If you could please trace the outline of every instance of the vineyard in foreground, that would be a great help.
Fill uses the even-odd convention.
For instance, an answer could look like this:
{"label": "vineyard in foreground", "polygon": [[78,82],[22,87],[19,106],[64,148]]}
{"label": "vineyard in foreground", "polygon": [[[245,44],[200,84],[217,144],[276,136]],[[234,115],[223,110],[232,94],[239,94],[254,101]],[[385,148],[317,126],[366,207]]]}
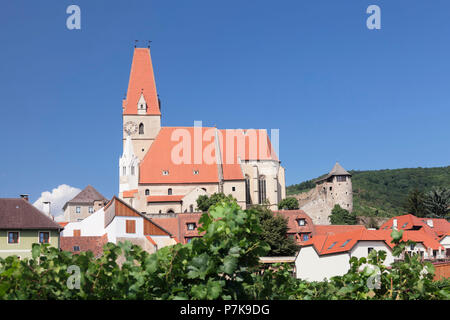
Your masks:
{"label": "vineyard in foreground", "polygon": [[[348,273],[322,282],[307,282],[293,278],[286,264],[272,270],[260,271],[259,258],[269,251],[269,246],[259,240],[261,231],[258,212],[253,210],[243,210],[235,203],[227,204],[223,203],[211,208],[199,221],[204,236],[184,245],[165,247],[153,254],[143,251],[140,247],[127,242],[116,245],[108,243],[102,256],[96,260],[91,252],[84,252],[76,255],[45,246],[34,245],[32,258],[20,260],[14,256],[0,260],[0,299],[394,299],[450,299],[450,284],[449,280],[433,281],[434,269],[432,264],[421,261],[419,256],[406,257],[404,261],[396,262],[390,269],[383,266],[384,252],[372,251],[368,258],[351,258],[351,267]],[[408,243],[401,242],[401,232],[393,231],[392,236],[395,243],[394,254],[399,255]]]}

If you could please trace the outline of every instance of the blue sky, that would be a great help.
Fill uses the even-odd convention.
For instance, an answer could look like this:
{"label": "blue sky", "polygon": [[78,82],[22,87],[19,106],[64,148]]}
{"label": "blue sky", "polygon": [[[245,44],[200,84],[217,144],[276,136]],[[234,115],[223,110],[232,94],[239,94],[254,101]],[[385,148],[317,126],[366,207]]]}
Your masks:
{"label": "blue sky", "polygon": [[[450,165],[449,103],[450,99],[450,1],[366,1],[362,0],[266,1],[219,0],[110,1],[2,1],[0,7],[0,98],[1,118],[0,197],[15,197],[28,192],[33,202],[43,192],[64,184],[80,188],[91,184],[107,197],[118,193],[118,160],[121,154],[121,102],[127,87],[135,38],[144,46],[152,39],[152,54],[158,92],[162,98],[163,126],[192,126],[194,120],[202,120],[205,126],[216,125],[220,128],[263,128],[280,130],[280,157],[286,169],[288,185],[316,177],[330,170],[337,160],[348,170],[443,166]],[[81,7],[81,30],[68,30],[66,8],[73,3]],[[371,3],[381,7],[381,30],[368,30],[366,9]]]}

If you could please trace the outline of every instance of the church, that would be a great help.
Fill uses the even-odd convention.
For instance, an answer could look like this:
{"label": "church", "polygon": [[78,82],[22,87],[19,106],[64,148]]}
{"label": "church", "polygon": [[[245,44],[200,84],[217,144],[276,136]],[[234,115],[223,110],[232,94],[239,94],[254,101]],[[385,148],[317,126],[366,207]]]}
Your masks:
{"label": "church", "polygon": [[219,192],[233,196],[243,209],[255,204],[265,204],[275,211],[278,204],[285,196],[285,170],[282,166],[266,130],[262,129],[221,129],[214,127],[202,127],[200,122],[194,122],[194,127],[161,127],[161,106],[157,91],[150,52],[150,48],[134,48],[133,56],[127,93],[122,103],[123,115],[123,153],[119,160],[119,198],[140,212],[146,214],[159,214],[193,212],[197,211],[197,198],[201,195],[209,195]]}

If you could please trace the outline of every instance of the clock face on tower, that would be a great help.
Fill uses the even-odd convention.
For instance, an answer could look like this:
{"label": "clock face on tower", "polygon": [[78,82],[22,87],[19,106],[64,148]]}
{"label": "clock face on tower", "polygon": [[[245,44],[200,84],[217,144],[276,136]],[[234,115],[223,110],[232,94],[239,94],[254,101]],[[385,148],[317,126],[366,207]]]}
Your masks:
{"label": "clock face on tower", "polygon": [[129,121],[124,124],[124,131],[129,135],[135,134],[136,133],[138,129],[137,124],[131,121]]}

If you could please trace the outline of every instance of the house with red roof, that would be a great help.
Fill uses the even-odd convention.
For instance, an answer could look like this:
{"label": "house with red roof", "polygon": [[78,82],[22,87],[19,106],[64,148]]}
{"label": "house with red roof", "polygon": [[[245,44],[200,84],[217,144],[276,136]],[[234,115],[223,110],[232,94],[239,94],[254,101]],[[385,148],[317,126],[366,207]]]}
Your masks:
{"label": "house with red roof", "polygon": [[123,120],[123,153],[119,160],[119,197],[142,213],[151,214],[180,213],[192,213],[196,211],[196,200],[199,195],[220,192],[232,195],[243,209],[252,204],[261,204],[269,201],[271,209],[276,209],[278,204],[285,196],[285,172],[277,155],[277,145],[273,146],[266,130],[254,129],[219,129],[215,126],[203,127],[200,121],[194,122],[194,127],[161,127],[161,103],[158,97],[149,48],[135,48],[132,62],[127,94],[122,104]]}
{"label": "house with red roof", "polygon": [[[350,258],[354,257],[358,258],[365,257],[373,250],[382,250],[386,252],[386,259],[383,263],[387,266],[393,263],[395,259],[400,259],[404,258],[403,256],[397,257],[393,256],[392,252],[393,246],[390,229],[368,230],[362,226],[350,228],[343,232],[345,226],[339,226],[333,230],[327,226],[324,229],[323,226],[315,226],[318,231],[310,240],[302,244],[295,260],[297,278],[312,281],[319,281],[347,273],[350,267]],[[406,254],[419,254],[424,259],[434,260],[439,259],[444,259],[446,255],[444,246],[440,244],[438,240],[423,230],[412,229],[414,230],[405,230],[403,234],[403,241],[412,240],[415,244],[406,248]]]}
{"label": "house with red roof", "polygon": [[61,234],[61,249],[75,253],[86,251],[91,251],[96,255],[101,255],[103,245],[109,242],[117,244],[119,242],[129,241],[140,246],[145,250],[152,253],[163,247],[178,243],[174,234],[133,208],[125,202],[115,196],[106,206],[98,210],[86,218],[80,221],[65,223],[63,232]]}

